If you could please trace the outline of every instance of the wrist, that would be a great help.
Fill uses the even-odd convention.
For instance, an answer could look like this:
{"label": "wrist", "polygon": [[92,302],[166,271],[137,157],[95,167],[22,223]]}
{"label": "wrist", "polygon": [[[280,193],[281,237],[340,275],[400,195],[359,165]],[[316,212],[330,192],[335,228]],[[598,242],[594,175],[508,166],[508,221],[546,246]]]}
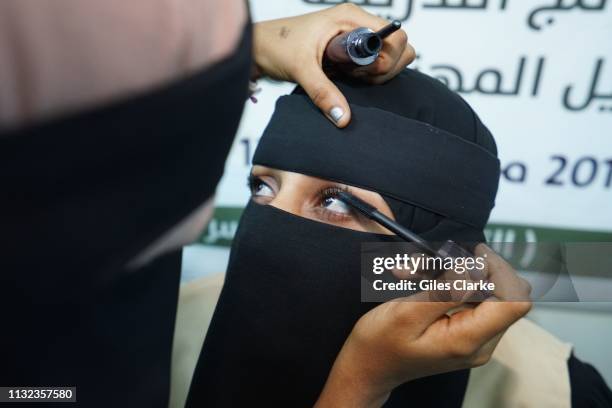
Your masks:
{"label": "wrist", "polygon": [[269,52],[266,48],[266,43],[270,40],[265,38],[269,36],[270,26],[270,21],[264,21],[253,24],[253,41],[252,54],[253,61],[251,69],[251,80],[255,81],[266,75],[265,65],[266,67],[265,59]]}
{"label": "wrist", "polygon": [[257,64],[255,57],[253,57],[253,61],[251,66],[250,75],[250,80],[254,82],[263,77],[263,74],[261,68]]}
{"label": "wrist", "polygon": [[389,397],[392,387],[387,387],[381,384],[372,373],[360,360],[365,356],[357,354],[359,350],[353,348],[349,340],[347,341],[337,358],[333,366],[329,376],[327,382],[315,407],[320,408],[335,407],[368,408],[381,407]]}

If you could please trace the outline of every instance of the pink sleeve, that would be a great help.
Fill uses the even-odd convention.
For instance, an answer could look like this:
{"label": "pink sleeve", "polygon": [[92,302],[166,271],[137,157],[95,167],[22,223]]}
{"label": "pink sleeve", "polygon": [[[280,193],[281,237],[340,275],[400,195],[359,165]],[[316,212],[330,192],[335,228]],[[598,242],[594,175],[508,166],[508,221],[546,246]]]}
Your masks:
{"label": "pink sleeve", "polygon": [[238,42],[247,15],[245,0],[149,0],[145,2],[124,0],[85,1],[80,0],[1,0],[0,5],[0,129],[79,110],[102,104],[170,82],[192,71],[201,69],[231,53]]}

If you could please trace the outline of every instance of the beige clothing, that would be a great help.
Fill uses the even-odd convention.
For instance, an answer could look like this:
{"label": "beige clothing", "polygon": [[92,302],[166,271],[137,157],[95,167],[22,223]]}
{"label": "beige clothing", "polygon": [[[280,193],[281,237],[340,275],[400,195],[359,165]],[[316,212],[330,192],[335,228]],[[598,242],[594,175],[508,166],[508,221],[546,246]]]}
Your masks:
{"label": "beige clothing", "polygon": [[468,408],[506,408],[532,407],[543,408],[571,408],[570,380],[567,362],[571,353],[571,345],[562,342],[551,334],[527,319],[521,319],[509,328],[498,345],[489,363],[471,371],[463,407]]}
{"label": "beige clothing", "polygon": [[[572,348],[527,319],[521,319],[508,330],[500,342],[489,363],[471,371],[463,407],[468,408],[529,408],[559,408],[570,407],[570,387],[567,363]],[[172,361],[171,396],[171,408],[183,407],[197,359],[223,283],[224,274],[217,274],[181,286]]]}
{"label": "beige clothing", "polygon": [[201,350],[202,344],[210,323],[223,284],[224,274],[219,274],[202,278],[184,285],[180,288],[173,346],[171,374],[170,408],[184,408],[193,373]]}

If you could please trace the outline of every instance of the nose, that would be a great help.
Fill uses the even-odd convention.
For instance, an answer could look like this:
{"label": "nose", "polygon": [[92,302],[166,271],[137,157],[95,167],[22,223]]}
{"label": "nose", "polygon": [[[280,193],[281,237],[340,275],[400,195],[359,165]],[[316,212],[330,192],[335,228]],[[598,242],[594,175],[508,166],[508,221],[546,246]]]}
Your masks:
{"label": "nose", "polygon": [[312,178],[298,173],[284,172],[276,196],[269,204],[277,208],[297,216],[306,217],[306,202],[309,195],[314,190]]}
{"label": "nose", "polygon": [[274,198],[269,204],[277,208],[290,213],[298,216],[302,216],[302,212],[303,206],[301,200],[299,200],[299,195],[291,191],[291,188],[285,188],[280,190]]}

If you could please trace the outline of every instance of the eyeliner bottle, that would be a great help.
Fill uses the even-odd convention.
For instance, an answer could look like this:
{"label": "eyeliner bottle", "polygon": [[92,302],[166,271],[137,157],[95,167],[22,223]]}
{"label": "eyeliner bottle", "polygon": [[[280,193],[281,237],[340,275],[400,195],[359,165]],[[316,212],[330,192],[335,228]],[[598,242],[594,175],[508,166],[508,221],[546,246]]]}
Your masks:
{"label": "eyeliner bottle", "polygon": [[375,32],[369,28],[361,27],[349,32],[341,34],[333,38],[329,43],[325,51],[325,65],[349,65],[366,66],[372,64],[378,57],[383,45],[383,39],[401,28],[401,21],[395,20],[377,32]]}

